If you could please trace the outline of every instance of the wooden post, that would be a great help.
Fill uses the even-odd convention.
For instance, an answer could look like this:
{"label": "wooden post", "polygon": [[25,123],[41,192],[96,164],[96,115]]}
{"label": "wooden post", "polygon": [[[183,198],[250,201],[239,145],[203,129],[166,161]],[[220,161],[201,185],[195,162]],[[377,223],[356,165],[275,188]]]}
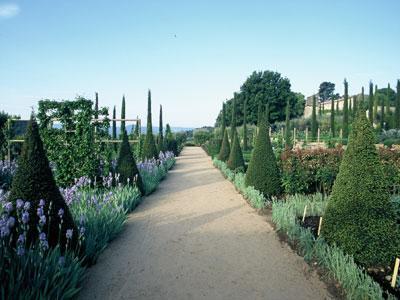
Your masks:
{"label": "wooden post", "polygon": [[307,207],[307,205],[305,205],[303,215],[302,222],[304,223],[306,215]]}
{"label": "wooden post", "polygon": [[317,141],[319,144],[320,140],[320,128],[318,128],[317,135],[318,133],[317,137]]}
{"label": "wooden post", "polygon": [[397,280],[397,275],[398,275],[400,259],[398,258],[396,258],[395,263],[394,269],[392,277],[391,284],[392,288],[395,288]]}
{"label": "wooden post", "polygon": [[297,144],[296,143],[296,128],[293,128],[293,145]]}
{"label": "wooden post", "polygon": [[322,217],[321,218],[320,216],[318,229],[317,236],[321,235],[320,234],[320,233],[322,222]]}
{"label": "wooden post", "polygon": [[306,127],[305,136],[305,143],[309,142],[308,141],[308,127]]}

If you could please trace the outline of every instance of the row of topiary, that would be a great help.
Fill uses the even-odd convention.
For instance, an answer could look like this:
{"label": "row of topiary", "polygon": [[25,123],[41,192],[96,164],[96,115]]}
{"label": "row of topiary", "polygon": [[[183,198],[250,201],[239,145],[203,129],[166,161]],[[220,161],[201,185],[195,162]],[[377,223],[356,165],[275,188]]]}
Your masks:
{"label": "row of topiary", "polygon": [[[353,130],[350,135],[348,147],[344,154],[337,177],[333,185],[331,197],[329,201],[324,215],[321,236],[331,245],[336,245],[346,253],[352,256],[359,265],[366,268],[377,267],[386,268],[392,264],[395,258],[400,256],[400,233],[392,203],[390,199],[387,179],[384,175],[382,166],[374,142],[375,138],[372,126],[366,117],[364,111],[360,110],[356,119],[352,126]],[[283,192],[279,169],[271,145],[266,123],[263,119],[259,124],[258,135],[249,166],[246,173],[246,186],[252,186],[263,194],[268,199],[275,197],[280,198]]]}
{"label": "row of topiary", "polygon": [[[84,274],[84,267],[95,262],[98,255],[122,228],[128,214],[139,202],[140,196],[151,192],[173,164],[174,156],[161,154],[162,160],[153,161],[152,170],[143,169],[141,173],[138,168],[129,143],[127,133],[123,131],[115,175],[110,176],[110,180],[104,180],[103,188],[99,190],[86,187],[79,180],[74,187],[64,191],[64,198],[57,186],[44,149],[35,118],[32,114],[27,130],[23,147],[9,195],[1,197],[2,203],[0,225],[0,257],[0,278],[1,282],[0,295],[4,298],[15,299],[38,298],[56,299],[61,298],[72,298],[79,290],[79,285]],[[149,184],[142,181],[142,175],[146,178],[157,178]]]}

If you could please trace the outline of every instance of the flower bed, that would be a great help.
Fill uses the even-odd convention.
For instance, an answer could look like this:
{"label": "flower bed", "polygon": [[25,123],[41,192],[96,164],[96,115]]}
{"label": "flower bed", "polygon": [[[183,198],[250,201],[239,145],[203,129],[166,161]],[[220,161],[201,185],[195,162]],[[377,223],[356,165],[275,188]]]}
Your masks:
{"label": "flower bed", "polygon": [[[67,245],[59,245],[52,249],[48,247],[47,238],[41,229],[49,225],[51,216],[41,208],[33,212],[28,201],[18,200],[16,208],[8,201],[6,193],[0,193],[0,278],[1,282],[0,293],[2,299],[70,299],[76,296],[80,289],[80,285],[85,275],[86,267],[95,263],[99,255],[106,247],[122,230],[128,215],[141,201],[140,193],[134,185],[111,187],[112,178],[108,177],[103,178],[103,188],[93,188],[89,179],[84,177],[77,180],[74,186],[61,191],[77,226],[77,233],[71,229],[66,231]],[[148,162],[139,167],[144,182],[150,192],[154,190],[175,162],[174,156],[170,153],[162,154],[159,160]],[[26,235],[28,219],[37,213],[40,218],[37,226],[39,239],[33,244],[27,245]],[[72,249],[68,244],[74,236],[78,236],[78,249]],[[61,209],[55,217],[59,218],[59,230],[63,225],[63,213]],[[13,216],[17,215],[18,223]]]}

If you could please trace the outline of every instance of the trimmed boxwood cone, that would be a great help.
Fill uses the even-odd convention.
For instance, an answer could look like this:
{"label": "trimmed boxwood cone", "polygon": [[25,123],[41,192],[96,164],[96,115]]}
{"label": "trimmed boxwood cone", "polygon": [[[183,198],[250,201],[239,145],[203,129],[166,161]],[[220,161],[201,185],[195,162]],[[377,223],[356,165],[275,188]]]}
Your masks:
{"label": "trimmed boxwood cone", "polygon": [[241,148],[238,136],[236,129],[234,132],[233,143],[230,153],[229,159],[227,163],[228,169],[229,167],[231,170],[242,171],[242,173],[245,169],[245,165]]}
{"label": "trimmed boxwood cone", "polygon": [[337,177],[334,183],[331,196],[323,220],[321,235],[330,243],[335,243],[347,253],[353,256],[356,262],[364,266],[380,266],[385,267],[391,264],[395,256],[399,255],[399,233],[393,208],[391,204],[388,187],[375,145],[375,138],[372,125],[366,117],[365,111],[361,109],[353,125],[353,129],[350,135],[348,147],[341,163]]}
{"label": "trimmed boxwood cone", "polygon": [[[18,160],[18,167],[13,179],[9,199],[15,206],[18,199],[30,202],[29,217],[29,229],[27,235],[27,244],[36,242],[39,236],[37,226],[39,222],[39,217],[37,211],[40,206],[40,201],[44,200],[45,204],[42,211],[46,218],[46,222],[42,230],[47,236],[49,247],[56,247],[60,238],[60,243],[61,249],[64,249],[66,244],[66,232],[69,228],[73,230],[72,238],[68,243],[68,249],[75,249],[78,239],[78,232],[68,207],[57,186],[50,167],[39,133],[38,125],[34,116],[32,115],[29,123],[27,129],[21,155]],[[64,212],[63,217],[63,225],[60,232],[59,228],[60,220],[58,213],[61,208]]]}
{"label": "trimmed boxwood cone", "polygon": [[256,140],[256,142],[246,174],[245,182],[247,186],[252,186],[263,194],[267,198],[280,195],[282,191],[281,182],[281,176],[271,144],[266,120],[263,113],[260,121],[258,134]]}
{"label": "trimmed boxwood cone", "polygon": [[223,139],[220,151],[218,157],[218,159],[225,162],[229,159],[230,151],[230,146],[227,129],[226,128],[223,137]]}
{"label": "trimmed boxwood cone", "polygon": [[122,135],[122,141],[119,152],[119,156],[117,162],[116,172],[120,175],[119,180],[123,185],[128,184],[132,184],[134,180],[136,180],[136,184],[141,194],[144,195],[144,189],[141,177],[138,170],[136,162],[131,149],[125,129]]}
{"label": "trimmed boxwood cone", "polygon": [[143,159],[147,159],[158,158],[158,154],[152,130],[152,124],[151,103],[151,92],[149,89],[148,94],[148,105],[147,122],[147,126],[146,135],[143,147],[142,157]]}

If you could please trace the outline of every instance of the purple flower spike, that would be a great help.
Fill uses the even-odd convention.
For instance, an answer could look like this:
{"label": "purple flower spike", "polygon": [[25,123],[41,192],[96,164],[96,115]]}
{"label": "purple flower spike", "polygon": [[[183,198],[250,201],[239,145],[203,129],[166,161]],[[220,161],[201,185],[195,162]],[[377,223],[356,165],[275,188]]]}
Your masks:
{"label": "purple flower spike", "polygon": [[65,211],[61,208],[60,207],[58,214],[60,218],[63,218],[64,212]]}
{"label": "purple flower spike", "polygon": [[81,227],[80,230],[80,234],[83,235],[85,234],[85,227]]}
{"label": "purple flower spike", "polygon": [[73,229],[67,229],[66,232],[66,237],[67,239],[71,239],[73,235]]}
{"label": "purple flower spike", "polygon": [[47,216],[44,215],[40,216],[39,223],[41,226],[45,225],[46,223],[46,217]]}
{"label": "purple flower spike", "polygon": [[62,267],[65,265],[65,257],[64,256],[60,256],[58,262],[59,266]]}
{"label": "purple flower spike", "polygon": [[25,202],[24,206],[24,210],[28,211],[28,209],[29,211],[31,206],[29,201],[28,201],[26,202]]}
{"label": "purple flower spike", "polygon": [[18,209],[22,209],[22,208],[24,205],[24,201],[20,199],[17,199],[16,202],[16,208]]}
{"label": "purple flower spike", "polygon": [[24,212],[22,215],[22,220],[23,224],[27,224],[29,220],[29,214],[28,212]]}
{"label": "purple flower spike", "polygon": [[4,204],[4,208],[9,214],[13,209],[13,204],[10,202],[8,202]]}
{"label": "purple flower spike", "polygon": [[10,229],[14,227],[15,223],[15,218],[11,216],[11,218],[10,216],[7,222],[8,228],[10,228]]}
{"label": "purple flower spike", "polygon": [[45,205],[45,201],[42,199],[40,199],[39,206],[42,207]]}
{"label": "purple flower spike", "polygon": [[25,249],[23,248],[25,247],[19,246],[17,248],[17,255],[19,256],[23,256],[25,253]]}
{"label": "purple flower spike", "polygon": [[42,207],[38,207],[40,208],[37,208],[37,214],[40,218],[44,213],[43,208]]}
{"label": "purple flower spike", "polygon": [[0,233],[0,237],[3,238],[9,235],[10,234],[10,230],[7,226],[3,226],[2,228],[1,226]]}
{"label": "purple flower spike", "polygon": [[43,232],[42,231],[39,235],[39,239],[41,242],[46,241],[46,234]]}
{"label": "purple flower spike", "polygon": [[24,234],[20,234],[17,241],[18,244],[24,244],[25,240],[25,238]]}

